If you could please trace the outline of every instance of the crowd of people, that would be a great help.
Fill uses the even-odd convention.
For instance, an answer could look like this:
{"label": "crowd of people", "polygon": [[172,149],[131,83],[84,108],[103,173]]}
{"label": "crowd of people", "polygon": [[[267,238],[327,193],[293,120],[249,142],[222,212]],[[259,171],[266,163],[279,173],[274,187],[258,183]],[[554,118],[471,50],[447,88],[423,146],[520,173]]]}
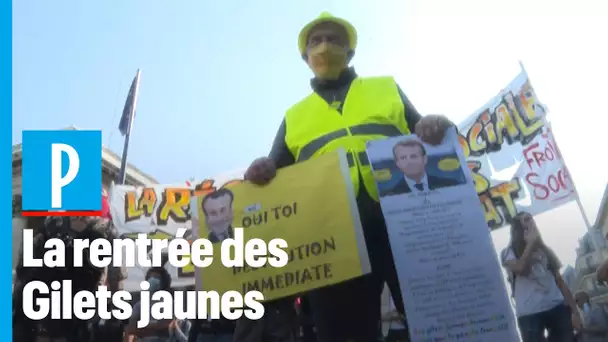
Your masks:
{"label": "crowd of people", "polygon": [[[113,291],[122,290],[122,282],[126,277],[125,268],[100,269],[88,264],[81,268],[27,268],[17,265],[13,303],[13,327],[14,341],[37,341],[168,342],[307,342],[320,341],[315,316],[315,312],[308,295],[265,303],[266,313],[262,319],[253,321],[243,318],[233,321],[222,318],[218,320],[173,320],[155,321],[143,328],[137,328],[136,324],[140,314],[140,305],[135,301],[132,317],[126,321],[92,319],[87,321],[46,319],[39,321],[29,320],[21,310],[21,291],[23,284],[33,280],[38,280],[49,283],[55,280],[72,279],[74,291],[84,290],[93,291],[102,283]],[[560,275],[561,264],[552,249],[544,243],[532,216],[524,211],[514,218],[511,228],[511,243],[501,253],[502,264],[507,271],[521,336],[524,342],[593,342],[608,341],[608,307],[591,301],[589,294],[583,291],[572,293]],[[59,238],[67,242],[75,238],[98,238],[111,239],[116,237],[111,220],[85,217],[70,218],[48,217],[42,227],[37,228],[34,243],[34,257],[40,257],[44,251],[44,242],[51,238]],[[382,341],[391,342],[410,341],[406,317],[398,308],[397,303],[391,296],[388,309],[375,323],[375,337],[351,341]],[[150,284],[150,292],[161,290],[171,291],[171,276],[165,267],[151,267],[144,277]],[[608,261],[597,270],[597,281],[608,283]],[[383,334],[382,323],[390,325],[388,331]]]}
{"label": "crowd of people", "polygon": [[[367,142],[394,136],[417,134],[424,143],[435,145],[440,143],[447,129],[455,125],[444,116],[419,114],[392,77],[361,78],[350,65],[357,46],[356,28],[345,20],[324,13],[303,28],[297,41],[300,55],[315,75],[311,83],[312,93],[287,111],[278,131],[269,155],[255,160],[246,171],[245,179],[261,186],[271,182],[278,169],[344,148],[347,152],[350,170],[371,267],[370,274],[335,285],[316,289],[295,298],[284,298],[265,303],[265,317],[254,321],[242,318],[235,322],[224,319],[184,321],[176,320],[156,321],[143,329],[135,325],[141,307],[135,302],[133,318],[126,322],[100,320],[28,320],[21,309],[21,291],[25,283],[34,280],[50,283],[54,280],[71,279],[74,283],[73,291],[84,290],[94,291],[99,284],[107,284],[111,291],[119,290],[127,274],[123,268],[99,269],[91,265],[82,268],[36,269],[17,267],[13,304],[13,325],[14,341],[92,341],[115,342],[123,341],[254,342],[292,342],[299,341],[340,342],[410,341],[404,304],[373,174],[365,152]],[[543,242],[531,215],[522,212],[513,219],[510,245],[501,254],[502,264],[508,272],[521,336],[524,342],[608,341],[608,321],[606,308],[591,302],[587,293],[571,293],[560,274],[561,264],[553,250]],[[44,253],[44,241],[55,237],[66,241],[75,238],[115,238],[116,234],[109,220],[83,217],[67,219],[50,217],[42,227],[37,227],[34,251],[37,257]],[[164,267],[149,269],[146,276],[152,290],[171,290],[171,278]],[[381,297],[386,285],[392,297],[390,312],[381,315]],[[608,264],[598,271],[598,281],[608,281]],[[390,325],[387,336],[382,329],[383,321]]]}
{"label": "crowd of people", "polygon": [[[88,261],[87,255],[83,255],[84,267],[74,267],[72,261],[66,261],[66,268],[27,268],[22,265],[22,254],[15,270],[13,298],[13,341],[26,341],[44,342],[48,341],[123,342],[209,342],[256,341],[298,341],[311,342],[316,341],[311,309],[305,296],[291,301],[284,301],[267,305],[266,317],[257,321],[241,321],[237,330],[237,322],[222,318],[215,320],[170,320],[152,321],[145,328],[137,328],[136,324],[140,317],[141,307],[138,301],[133,302],[133,314],[129,320],[121,321],[114,319],[106,321],[97,317],[86,321],[75,319],[65,320],[45,319],[38,321],[29,319],[22,310],[22,287],[29,282],[36,280],[49,284],[54,281],[69,280],[73,282],[73,293],[83,290],[94,291],[101,285],[106,285],[110,291],[120,291],[127,274],[125,268],[113,268],[101,269],[94,266]],[[66,255],[73,255],[73,245],[69,241],[77,238],[88,239],[113,239],[119,237],[111,221],[106,218],[76,217],[72,218],[48,217],[42,226],[35,229],[33,257],[41,258],[45,250],[45,242],[54,238],[60,238],[66,244]],[[146,272],[145,279],[150,285],[150,293],[160,290],[172,291],[170,274],[165,267],[152,267]]]}

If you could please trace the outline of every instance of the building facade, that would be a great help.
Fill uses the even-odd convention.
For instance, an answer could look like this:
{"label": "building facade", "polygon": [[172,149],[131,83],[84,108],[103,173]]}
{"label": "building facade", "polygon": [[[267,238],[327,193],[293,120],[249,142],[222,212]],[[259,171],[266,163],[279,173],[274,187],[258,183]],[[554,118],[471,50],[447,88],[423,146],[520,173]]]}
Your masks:
{"label": "building facade", "polygon": [[604,194],[600,207],[596,221],[596,226],[602,233],[605,239],[608,239],[608,186],[607,184]]}
{"label": "building facade", "polygon": [[[13,201],[12,210],[13,218],[12,222],[13,258],[13,266],[15,265],[22,239],[22,229],[27,228],[36,227],[43,223],[44,218],[34,217],[21,217],[21,188],[22,148],[21,144],[15,144],[12,149],[12,195]],[[108,190],[113,181],[117,179],[120,172],[121,158],[106,147],[102,147],[102,181],[104,190]],[[132,165],[128,164],[126,172],[126,184],[136,186],[142,186],[146,185],[157,184],[156,180],[150,176],[144,173]],[[74,127],[70,127],[65,130],[78,130]]]}
{"label": "building facade", "polygon": [[573,278],[574,288],[571,290],[578,291],[583,290],[589,294],[594,302],[608,303],[608,288],[597,281],[596,274],[597,268],[603,263],[608,260],[608,223],[606,217],[608,214],[608,186],[607,186],[599,209],[597,218],[592,229],[583,236],[580,240],[579,248],[577,250],[577,258]]}

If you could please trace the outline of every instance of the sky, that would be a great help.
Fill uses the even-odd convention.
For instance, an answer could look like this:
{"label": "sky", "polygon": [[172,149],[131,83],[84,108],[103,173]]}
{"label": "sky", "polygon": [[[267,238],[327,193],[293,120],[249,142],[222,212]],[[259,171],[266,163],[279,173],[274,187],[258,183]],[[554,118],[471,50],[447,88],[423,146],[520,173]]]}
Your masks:
{"label": "sky", "polygon": [[[129,86],[138,68],[142,70],[141,86],[129,152],[129,162],[164,183],[182,182],[191,177],[202,178],[247,166],[253,159],[267,154],[285,110],[309,93],[310,72],[297,51],[297,32],[309,21],[325,10],[350,20],[359,32],[359,44],[353,64],[361,76],[393,75],[420,112],[445,114],[457,123],[484,104],[517,75],[522,60],[538,96],[549,107],[555,135],[576,184],[587,215],[593,222],[608,178],[606,154],[602,148],[607,112],[603,100],[608,92],[608,53],[603,32],[608,32],[608,5],[605,1],[523,0],[404,0],[210,1],[110,0],[93,2],[70,0],[13,1],[13,143],[20,142],[23,129],[58,129],[73,125],[83,129],[102,129],[104,144],[120,155],[124,139],[116,129]],[[574,263],[574,250],[585,227],[576,203],[570,204],[538,217],[545,241],[554,247],[565,263]],[[507,245],[507,228],[492,233],[497,249]]]}

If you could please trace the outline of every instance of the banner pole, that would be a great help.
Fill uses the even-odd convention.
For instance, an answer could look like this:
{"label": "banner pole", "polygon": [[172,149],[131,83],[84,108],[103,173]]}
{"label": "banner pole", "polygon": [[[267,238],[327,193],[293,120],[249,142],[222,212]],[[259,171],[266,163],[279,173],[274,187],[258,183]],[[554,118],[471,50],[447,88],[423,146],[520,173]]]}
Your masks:
{"label": "banner pole", "polygon": [[[585,211],[576,186],[572,176],[569,171],[564,158],[562,157],[562,162],[568,173],[573,189],[575,193],[575,198],[580,211],[588,231],[594,228],[590,221]],[[557,150],[559,151],[559,146],[556,141],[557,140],[553,131],[551,127],[545,117],[543,117],[543,122],[545,126],[550,131],[554,141],[556,145]],[[561,150],[559,153],[561,154]]]}
{"label": "banner pole", "polygon": [[[564,166],[568,173],[575,195],[575,199],[580,212],[586,227],[587,232],[594,233],[594,228],[584,208],[576,186],[573,178],[569,171],[564,158],[562,157],[562,162]],[[559,152],[559,145],[557,144],[557,140],[553,131],[547,120],[547,116],[548,110],[544,105],[539,103],[543,110],[543,115],[542,117],[543,123],[547,130],[550,130],[553,140],[555,141],[556,147]],[[523,72],[531,87],[534,89],[532,85],[529,77],[522,61],[518,60],[521,72]],[[600,249],[599,243],[592,237],[592,242],[596,250]],[[535,101],[537,100],[535,97]]]}
{"label": "banner pole", "polygon": [[[562,155],[562,162],[570,180],[574,191],[575,196],[575,200],[579,209],[579,211],[583,219],[584,223],[586,227],[586,231],[590,234],[592,244],[596,251],[600,251],[603,247],[594,237],[594,233],[596,233],[596,230],[594,226],[591,222],[584,208],[577,188],[573,178]],[[543,117],[544,124],[547,128],[551,130],[551,134],[555,143],[557,149],[559,152],[559,146],[556,139],[554,134],[545,117]],[[561,156],[561,151],[559,153]]]}

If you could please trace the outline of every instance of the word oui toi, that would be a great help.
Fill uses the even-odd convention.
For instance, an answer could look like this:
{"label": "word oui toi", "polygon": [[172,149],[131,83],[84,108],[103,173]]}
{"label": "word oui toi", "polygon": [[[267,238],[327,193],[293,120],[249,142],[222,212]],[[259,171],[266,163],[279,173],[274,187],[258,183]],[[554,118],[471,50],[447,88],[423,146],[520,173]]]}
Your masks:
{"label": "word oui toi", "polygon": [[284,205],[280,205],[270,209],[255,213],[250,216],[243,217],[242,222],[242,227],[247,228],[253,225],[257,225],[266,224],[270,218],[271,219],[278,220],[282,218],[288,218],[292,216],[297,214],[297,202],[293,202],[295,203]]}
{"label": "word oui toi", "polygon": [[[147,234],[139,234],[136,239],[115,239],[111,242],[105,239],[73,239],[73,267],[83,267],[85,262],[83,258],[85,250],[89,249],[88,260],[94,267],[105,268],[111,264],[115,267],[133,267],[137,266],[146,267],[161,267],[163,263],[163,254],[168,255],[168,263],[177,268],[185,267],[191,263],[197,267],[204,268],[210,266],[213,261],[214,252],[212,243],[207,239],[196,239],[191,242],[182,238],[187,229],[179,228],[175,239],[149,239]],[[263,240],[255,238],[249,240],[245,243],[243,235],[243,228],[234,228],[234,237],[221,242],[221,262],[226,267],[242,267],[246,264],[252,267],[261,267],[267,264],[273,267],[283,267],[289,262],[289,256],[285,250],[288,246],[284,239],[273,239],[267,243]],[[33,249],[34,243],[33,231],[25,228],[23,240],[23,267],[41,267],[45,265],[50,268],[66,267],[66,247],[64,242],[60,239],[55,238],[49,239],[44,243],[45,252],[42,258],[35,258]]]}

